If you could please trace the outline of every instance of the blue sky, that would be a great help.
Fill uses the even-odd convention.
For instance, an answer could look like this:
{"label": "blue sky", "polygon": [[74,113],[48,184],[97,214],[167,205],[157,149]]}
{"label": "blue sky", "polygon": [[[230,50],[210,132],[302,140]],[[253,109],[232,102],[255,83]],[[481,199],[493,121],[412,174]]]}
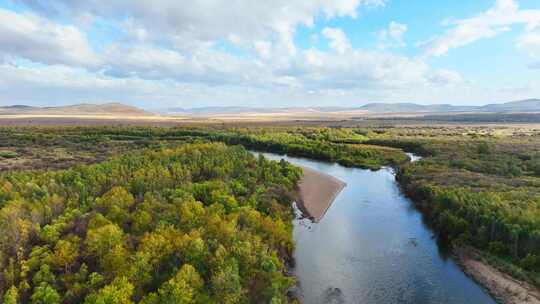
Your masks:
{"label": "blue sky", "polygon": [[65,0],[0,0],[0,91],[0,104],[58,105],[62,104],[120,102],[150,109],[225,105],[264,106],[353,106],[373,102],[447,103],[472,105],[540,97],[540,2],[536,0],[485,0],[465,1],[353,0],[197,1],[156,0],[152,1],[104,0],[77,1]]}

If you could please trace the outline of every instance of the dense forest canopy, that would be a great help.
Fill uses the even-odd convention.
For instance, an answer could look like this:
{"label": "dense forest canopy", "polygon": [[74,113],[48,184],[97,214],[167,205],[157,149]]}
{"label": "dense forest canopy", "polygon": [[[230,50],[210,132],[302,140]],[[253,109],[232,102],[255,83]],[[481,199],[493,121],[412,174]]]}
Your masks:
{"label": "dense forest canopy", "polygon": [[266,303],[286,303],[286,291],[294,280],[285,275],[285,267],[292,250],[290,205],[293,189],[302,171],[284,162],[272,162],[261,157],[257,159],[241,147],[228,147],[222,144],[192,144],[173,149],[150,150],[128,154],[94,165],[84,165],[58,171],[8,171],[0,175],[0,290],[4,303],[72,303],[76,302],[97,303],[241,303],[262,301]]}

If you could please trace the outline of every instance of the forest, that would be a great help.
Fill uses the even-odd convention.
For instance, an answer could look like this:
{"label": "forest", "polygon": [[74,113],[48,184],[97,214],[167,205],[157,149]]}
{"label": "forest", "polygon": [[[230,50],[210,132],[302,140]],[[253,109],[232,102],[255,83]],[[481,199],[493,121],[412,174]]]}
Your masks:
{"label": "forest", "polygon": [[260,301],[267,303],[287,303],[286,291],[295,282],[286,272],[294,244],[291,237],[291,203],[295,184],[301,175],[301,170],[284,162],[272,162],[260,157],[256,159],[241,146],[229,147],[222,144],[199,143],[173,148],[149,149],[126,154],[94,165],[79,165],[63,170],[12,170],[3,172],[0,177],[0,291],[4,303],[248,303]]}
{"label": "forest", "polygon": [[[442,127],[320,127],[290,126],[250,127],[201,125],[169,128],[131,127],[0,128],[0,208],[0,230],[10,231],[2,236],[0,261],[4,270],[0,286],[6,303],[12,298],[37,303],[56,303],[40,300],[46,295],[63,302],[84,301],[106,303],[108,298],[129,291],[130,301],[146,303],[162,302],[174,293],[175,283],[191,287],[198,302],[211,302],[218,297],[229,299],[228,303],[250,302],[257,293],[274,303],[287,302],[286,289],[295,282],[285,273],[292,248],[290,202],[301,171],[285,163],[275,163],[251,157],[244,148],[306,157],[374,170],[388,165],[394,168],[403,191],[410,197],[441,240],[455,247],[473,247],[489,263],[514,276],[540,286],[540,130],[466,126]],[[410,163],[404,151],[423,156],[421,161]],[[111,237],[102,241],[103,234]],[[196,253],[187,251],[198,248]]]}

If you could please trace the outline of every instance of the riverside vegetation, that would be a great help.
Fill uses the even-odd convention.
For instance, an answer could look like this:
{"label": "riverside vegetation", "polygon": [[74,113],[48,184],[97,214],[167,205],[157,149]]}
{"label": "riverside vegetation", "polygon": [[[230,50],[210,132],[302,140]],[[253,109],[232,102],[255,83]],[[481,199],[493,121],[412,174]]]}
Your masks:
{"label": "riverside vegetation", "polygon": [[[290,200],[302,171],[284,162],[278,163],[254,158],[239,145],[252,149],[338,162],[343,165],[372,169],[388,166],[396,167],[399,182],[441,238],[456,246],[473,246],[492,264],[521,279],[540,285],[540,135],[536,130],[516,133],[486,128],[326,128],[294,127],[237,128],[203,126],[170,128],[116,127],[40,128],[0,128],[0,171],[0,229],[7,232],[0,235],[0,292],[5,303],[29,302],[38,303],[78,302],[98,303],[161,302],[181,303],[225,301],[229,303],[256,302],[259,298],[276,303],[289,301],[285,292],[295,281],[285,273],[292,248]],[[409,163],[401,149],[424,156],[421,162]]]}

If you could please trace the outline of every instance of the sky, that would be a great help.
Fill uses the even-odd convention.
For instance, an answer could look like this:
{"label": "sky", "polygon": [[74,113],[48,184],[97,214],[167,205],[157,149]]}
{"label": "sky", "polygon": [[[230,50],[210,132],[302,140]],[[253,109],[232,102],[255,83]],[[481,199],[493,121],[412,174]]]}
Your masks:
{"label": "sky", "polygon": [[176,107],[233,106],[282,107],[321,106],[358,106],[371,102],[412,102],[427,104],[477,105],[540,97],[540,0],[482,0],[466,1],[444,0],[280,0],[266,1],[232,0],[0,0],[0,105],[23,104],[41,106],[53,106],[80,103],[119,102],[152,110]]}

